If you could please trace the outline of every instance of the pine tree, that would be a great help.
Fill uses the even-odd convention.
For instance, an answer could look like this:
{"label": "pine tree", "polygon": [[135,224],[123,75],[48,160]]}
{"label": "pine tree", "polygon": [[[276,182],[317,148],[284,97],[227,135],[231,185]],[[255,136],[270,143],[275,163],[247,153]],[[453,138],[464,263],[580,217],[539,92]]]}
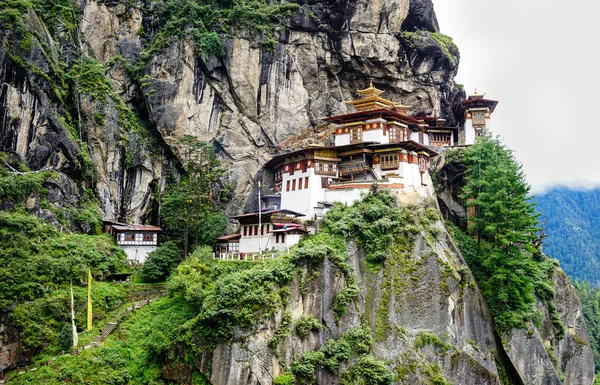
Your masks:
{"label": "pine tree", "polygon": [[499,140],[486,133],[465,151],[464,159],[467,183],[463,191],[463,197],[469,210],[469,231],[478,241],[476,255],[473,268],[498,326],[504,330],[521,326],[536,315],[533,305],[535,301],[535,279],[539,270],[531,255],[540,251],[533,245],[539,231],[537,217],[534,204],[530,203],[529,191],[530,187],[526,182],[523,170],[510,151]]}

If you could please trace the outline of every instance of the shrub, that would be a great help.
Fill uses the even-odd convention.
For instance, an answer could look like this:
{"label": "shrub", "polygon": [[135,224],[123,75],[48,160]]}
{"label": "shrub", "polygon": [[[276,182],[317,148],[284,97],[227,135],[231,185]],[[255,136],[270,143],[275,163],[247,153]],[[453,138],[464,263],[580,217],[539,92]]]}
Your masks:
{"label": "shrub", "polygon": [[164,281],[173,271],[181,259],[181,254],[182,252],[175,242],[170,241],[165,243],[155,250],[150,253],[140,272],[140,276],[144,282],[155,282]]}
{"label": "shrub", "polygon": [[340,383],[342,385],[388,385],[392,383],[394,376],[391,370],[382,362],[369,355],[361,357],[353,367],[342,375]]}
{"label": "shrub", "polygon": [[302,339],[305,339],[310,331],[319,331],[322,329],[322,325],[311,315],[303,315],[296,321],[295,328],[295,332],[298,337]]}
{"label": "shrub", "polygon": [[273,379],[273,385],[293,385],[295,382],[295,378],[293,374],[287,373],[285,373],[278,376]]}
{"label": "shrub", "polygon": [[67,351],[71,349],[73,345],[73,329],[72,324],[64,324],[58,336],[58,342],[62,349]]}

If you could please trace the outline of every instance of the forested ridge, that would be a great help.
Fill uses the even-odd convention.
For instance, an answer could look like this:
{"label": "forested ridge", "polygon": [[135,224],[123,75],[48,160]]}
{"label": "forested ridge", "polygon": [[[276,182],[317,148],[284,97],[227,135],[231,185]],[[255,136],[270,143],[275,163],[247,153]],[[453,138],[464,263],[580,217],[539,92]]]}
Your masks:
{"label": "forested ridge", "polygon": [[573,279],[585,280],[595,285],[600,284],[600,189],[579,190],[561,187],[551,189],[538,195],[534,198],[548,237],[545,242],[544,252],[559,260],[566,273]]}

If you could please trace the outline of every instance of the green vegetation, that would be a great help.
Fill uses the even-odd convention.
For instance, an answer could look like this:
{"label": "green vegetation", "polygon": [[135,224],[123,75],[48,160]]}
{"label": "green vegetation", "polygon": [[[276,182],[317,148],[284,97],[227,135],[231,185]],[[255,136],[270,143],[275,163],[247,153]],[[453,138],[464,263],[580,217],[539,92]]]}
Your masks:
{"label": "green vegetation", "polygon": [[[590,285],[590,283],[583,281],[584,282],[575,281],[574,284],[580,297],[582,309],[588,333],[589,340],[593,351],[595,364],[596,378],[600,378],[600,287]],[[583,339],[580,341],[586,343]]]}
{"label": "green vegetation", "polygon": [[338,203],[329,211],[323,222],[323,229],[329,233],[341,235],[348,238],[356,238],[360,247],[365,250],[367,262],[378,264],[384,262],[389,255],[392,244],[399,238],[412,238],[420,232],[421,228],[413,215],[414,206],[406,207],[399,207],[394,197],[386,190],[379,190],[375,184],[363,200],[349,207]]}
{"label": "green vegetation", "polygon": [[162,282],[173,272],[181,260],[182,251],[175,242],[170,241],[164,243],[155,250],[148,254],[148,258],[142,267],[140,274],[141,279],[145,282]]}
{"label": "green vegetation", "polygon": [[[212,147],[206,143],[200,141],[195,137],[186,135],[179,140],[177,144],[186,163],[186,172],[177,180],[172,181],[162,198],[161,214],[170,239],[181,242],[184,256],[188,256],[188,251],[200,245],[212,244],[217,237],[225,228],[228,222],[216,190],[217,182],[223,171]],[[222,197],[224,201],[229,197]]]}
{"label": "green vegetation", "polygon": [[386,385],[391,384],[394,378],[393,374],[382,361],[377,360],[371,356],[363,356],[358,361],[350,370],[345,372],[342,377],[340,383],[342,385]]}
{"label": "green vegetation", "polygon": [[444,351],[448,351],[448,350],[452,349],[452,346],[444,342],[436,335],[432,333],[428,332],[423,332],[416,336],[414,343],[414,347],[418,349],[423,347],[427,345],[431,345]]}
{"label": "green vegetation", "polygon": [[528,196],[530,188],[525,181],[524,173],[511,152],[498,140],[486,133],[477,139],[476,143],[465,150],[462,160],[466,167],[466,183],[462,197],[469,210],[469,232],[472,237],[461,234],[460,230],[454,228],[454,235],[484,295],[494,317],[495,324],[501,331],[506,332],[513,328],[524,328],[529,321],[539,322],[540,316],[534,307],[536,295],[546,303],[551,312],[560,339],[564,334],[564,327],[560,324],[553,301],[554,293],[550,278],[556,264],[541,253],[541,237],[534,205]]}
{"label": "green vegetation", "polygon": [[236,1],[224,0],[215,1],[199,0],[165,0],[152,10],[153,15],[156,19],[164,21],[152,38],[150,49],[146,52],[147,56],[153,51],[161,51],[168,43],[170,37],[175,36],[181,37],[188,36],[192,38],[195,44],[196,51],[206,57],[223,55],[223,43],[220,37],[226,34],[232,34],[241,30],[249,31],[261,41],[272,49],[275,29],[282,25],[282,19],[289,17],[300,7],[296,4],[290,3],[285,1],[273,3],[263,0],[240,0]]}
{"label": "green vegetation", "polygon": [[[370,329],[364,326],[350,330],[337,340],[329,339],[318,351],[305,353],[300,359],[294,362],[291,369],[297,380],[301,384],[313,383],[315,378],[315,371],[320,368],[324,368],[333,373],[337,373],[341,363],[357,357],[359,361],[353,365],[351,369],[342,375],[343,384],[390,384],[393,378],[391,371],[381,362],[369,355],[373,342]],[[360,380],[365,382],[352,382]]]}
{"label": "green vegetation", "polygon": [[458,63],[459,52],[458,48],[451,37],[444,35],[439,32],[432,32],[422,30],[424,31],[417,31],[413,32],[409,31],[403,31],[401,34],[402,38],[408,43],[411,48],[416,49],[421,49],[429,46],[434,42],[448,59],[453,66]]}
{"label": "green vegetation", "polygon": [[184,326],[195,314],[195,310],[185,301],[180,298],[164,297],[138,310],[121,324],[118,330],[106,339],[104,346],[82,352],[76,356],[62,356],[49,367],[43,367],[37,371],[31,371],[25,375],[18,376],[10,383],[18,384],[34,383],[56,385],[67,383],[82,384],[128,384],[133,385],[162,384],[161,374],[169,350]]}
{"label": "green vegetation", "polygon": [[290,312],[284,312],[282,318],[281,322],[278,328],[275,332],[273,336],[269,341],[269,347],[274,350],[276,350],[279,344],[285,337],[289,337],[291,334],[291,329],[292,317]]}
{"label": "green vegetation", "polygon": [[315,319],[312,315],[302,315],[295,323],[294,330],[296,335],[301,339],[305,339],[311,331],[320,331],[323,327],[320,322]]}
{"label": "green vegetation", "polygon": [[273,385],[294,385],[295,381],[295,376],[294,378],[293,374],[287,373],[285,373],[278,376],[273,379]]}

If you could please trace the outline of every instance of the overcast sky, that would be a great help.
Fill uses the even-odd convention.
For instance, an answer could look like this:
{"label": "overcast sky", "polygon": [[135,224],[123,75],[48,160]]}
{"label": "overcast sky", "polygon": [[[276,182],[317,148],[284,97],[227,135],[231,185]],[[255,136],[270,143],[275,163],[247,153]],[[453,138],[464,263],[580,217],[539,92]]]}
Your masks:
{"label": "overcast sky", "polygon": [[499,103],[490,123],[491,130],[502,137],[523,164],[529,182],[536,193],[549,186],[560,184],[587,186],[600,183],[600,109],[599,103],[600,75],[599,32],[600,0],[575,0],[571,1],[543,0],[433,0],[441,32],[452,37],[460,49],[461,57],[457,82],[464,84],[468,93],[472,93],[475,87],[488,98],[498,100]]}

